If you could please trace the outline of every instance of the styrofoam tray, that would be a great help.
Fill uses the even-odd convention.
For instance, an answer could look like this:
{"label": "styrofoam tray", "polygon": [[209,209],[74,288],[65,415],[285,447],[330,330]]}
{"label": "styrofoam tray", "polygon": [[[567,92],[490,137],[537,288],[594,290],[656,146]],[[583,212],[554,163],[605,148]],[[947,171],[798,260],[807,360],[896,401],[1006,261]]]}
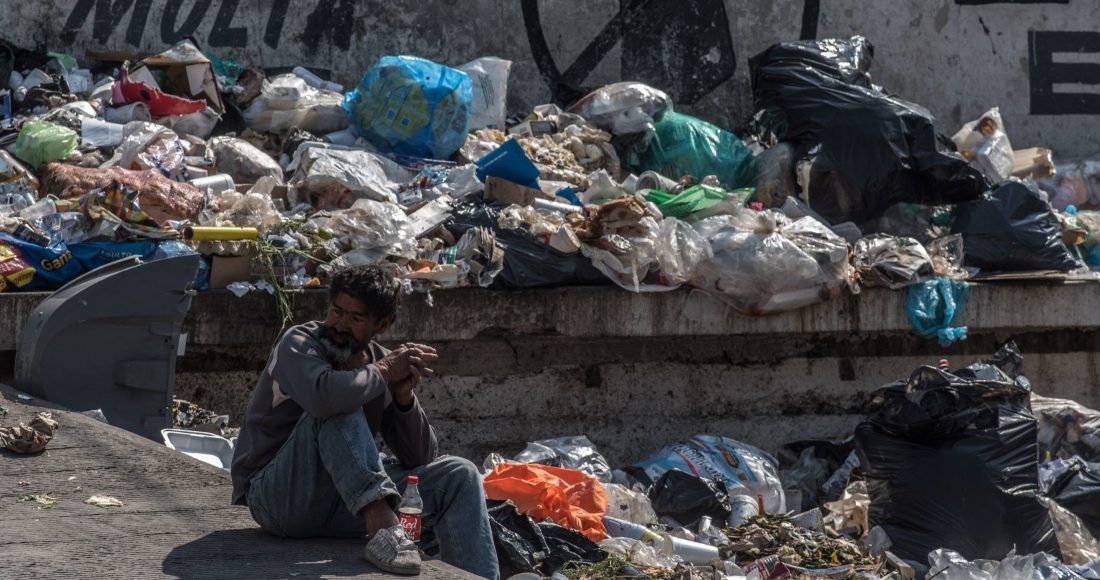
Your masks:
{"label": "styrofoam tray", "polygon": [[174,449],[211,465],[228,470],[231,466],[233,454],[233,447],[230,441],[220,436],[204,432],[178,429],[162,429],[161,433],[167,447]]}

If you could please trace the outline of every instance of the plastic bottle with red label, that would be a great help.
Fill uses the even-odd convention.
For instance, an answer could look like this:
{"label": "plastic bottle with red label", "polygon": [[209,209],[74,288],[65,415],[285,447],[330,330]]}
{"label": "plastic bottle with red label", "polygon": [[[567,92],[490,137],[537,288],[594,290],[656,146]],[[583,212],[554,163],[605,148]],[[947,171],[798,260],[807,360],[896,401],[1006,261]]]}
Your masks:
{"label": "plastic bottle with red label", "polygon": [[418,476],[408,476],[407,481],[407,486],[397,511],[400,522],[407,537],[416,543],[420,538],[423,507],[423,502],[418,490]]}

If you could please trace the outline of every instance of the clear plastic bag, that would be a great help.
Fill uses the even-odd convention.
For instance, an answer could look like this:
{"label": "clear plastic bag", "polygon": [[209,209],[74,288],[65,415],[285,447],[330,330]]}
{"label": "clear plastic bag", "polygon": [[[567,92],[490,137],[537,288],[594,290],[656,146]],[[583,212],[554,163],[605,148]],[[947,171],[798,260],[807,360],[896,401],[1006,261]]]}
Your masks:
{"label": "clear plastic bag", "polygon": [[302,154],[294,180],[297,201],[311,203],[320,209],[346,209],[358,199],[369,199],[396,204],[398,185],[388,178],[384,159],[371,153],[360,150],[344,150],[324,148],[308,148]]}
{"label": "clear plastic bag", "polygon": [[327,224],[328,228],[355,250],[372,251],[383,258],[393,256],[411,259],[416,257],[416,241],[409,228],[409,220],[400,207],[394,204],[359,198],[349,209],[333,212]]}
{"label": "clear plastic bag", "polygon": [[319,135],[340,131],[350,126],[350,121],[344,109],[342,96],[335,93],[323,92],[308,85],[304,79],[292,74],[286,74],[264,81],[262,92],[242,114],[247,126],[254,131],[281,134],[294,127]]}
{"label": "clear plastic bag", "polygon": [[696,225],[696,229],[710,242],[714,256],[700,264],[692,284],[699,288],[712,291],[742,313],[764,315],[798,308],[826,300],[836,295],[851,277],[847,243],[824,225],[809,216],[793,222],[781,213],[771,210],[760,212],[746,210],[732,216],[709,218]]}
{"label": "clear plastic bag", "polygon": [[1076,455],[1089,462],[1100,462],[1100,411],[1090,409],[1071,400],[1044,397],[1033,394],[1031,398],[1032,411],[1039,421],[1039,431],[1038,440],[1040,457],[1045,458],[1048,454],[1053,458],[1070,459]]}
{"label": "clear plastic bag", "polygon": [[583,98],[571,107],[567,112],[578,114],[594,125],[617,136],[641,133],[652,135],[655,131],[655,119],[673,108],[672,100],[663,92],[647,85],[635,82],[620,82],[600,88]]}
{"label": "clear plastic bag", "polygon": [[268,176],[274,178],[280,185],[284,183],[282,169],[276,161],[266,153],[245,140],[232,137],[215,137],[210,142],[216,161],[217,172],[230,175],[237,184],[255,183],[263,177]]}
{"label": "clear plastic bag", "polygon": [[755,175],[751,185],[755,192],[755,200],[762,203],[766,208],[780,208],[787,199],[796,197],[798,193],[798,187],[794,172],[796,151],[792,143],[782,142],[768,149],[754,158],[753,167]]}
{"label": "clear plastic bag", "polygon": [[1003,182],[1011,176],[1014,159],[1013,150],[1004,128],[998,107],[993,107],[977,120],[966,123],[952,139],[959,151],[972,165],[980,170],[993,183]]}
{"label": "clear plastic bag", "polygon": [[656,247],[656,256],[660,272],[668,285],[681,285],[693,279],[699,264],[713,257],[713,252],[709,243],[688,224],[674,218],[666,218],[661,222]]}
{"label": "clear plastic bag", "polygon": [[604,487],[608,497],[608,505],[607,516],[641,525],[645,525],[657,523],[658,519],[651,502],[646,494],[631,490],[624,486],[614,483],[604,482]]}

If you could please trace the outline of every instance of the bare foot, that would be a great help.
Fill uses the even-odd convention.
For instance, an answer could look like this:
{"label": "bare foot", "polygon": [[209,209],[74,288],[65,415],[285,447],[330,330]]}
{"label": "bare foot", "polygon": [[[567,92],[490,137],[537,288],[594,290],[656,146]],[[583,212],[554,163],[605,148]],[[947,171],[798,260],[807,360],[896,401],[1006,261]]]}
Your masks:
{"label": "bare foot", "polygon": [[387,501],[383,500],[379,500],[370,504],[362,510],[362,514],[365,519],[368,535],[373,538],[377,531],[395,526],[399,523],[395,513],[390,507]]}

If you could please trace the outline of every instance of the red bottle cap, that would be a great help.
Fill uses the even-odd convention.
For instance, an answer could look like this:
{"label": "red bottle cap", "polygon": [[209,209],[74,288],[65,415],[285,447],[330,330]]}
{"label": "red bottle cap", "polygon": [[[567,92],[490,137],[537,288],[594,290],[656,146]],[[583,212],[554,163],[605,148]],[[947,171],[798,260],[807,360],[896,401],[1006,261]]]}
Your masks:
{"label": "red bottle cap", "polygon": [[412,475],[407,477],[407,484],[414,485],[418,484],[419,479],[418,476],[412,476]]}

